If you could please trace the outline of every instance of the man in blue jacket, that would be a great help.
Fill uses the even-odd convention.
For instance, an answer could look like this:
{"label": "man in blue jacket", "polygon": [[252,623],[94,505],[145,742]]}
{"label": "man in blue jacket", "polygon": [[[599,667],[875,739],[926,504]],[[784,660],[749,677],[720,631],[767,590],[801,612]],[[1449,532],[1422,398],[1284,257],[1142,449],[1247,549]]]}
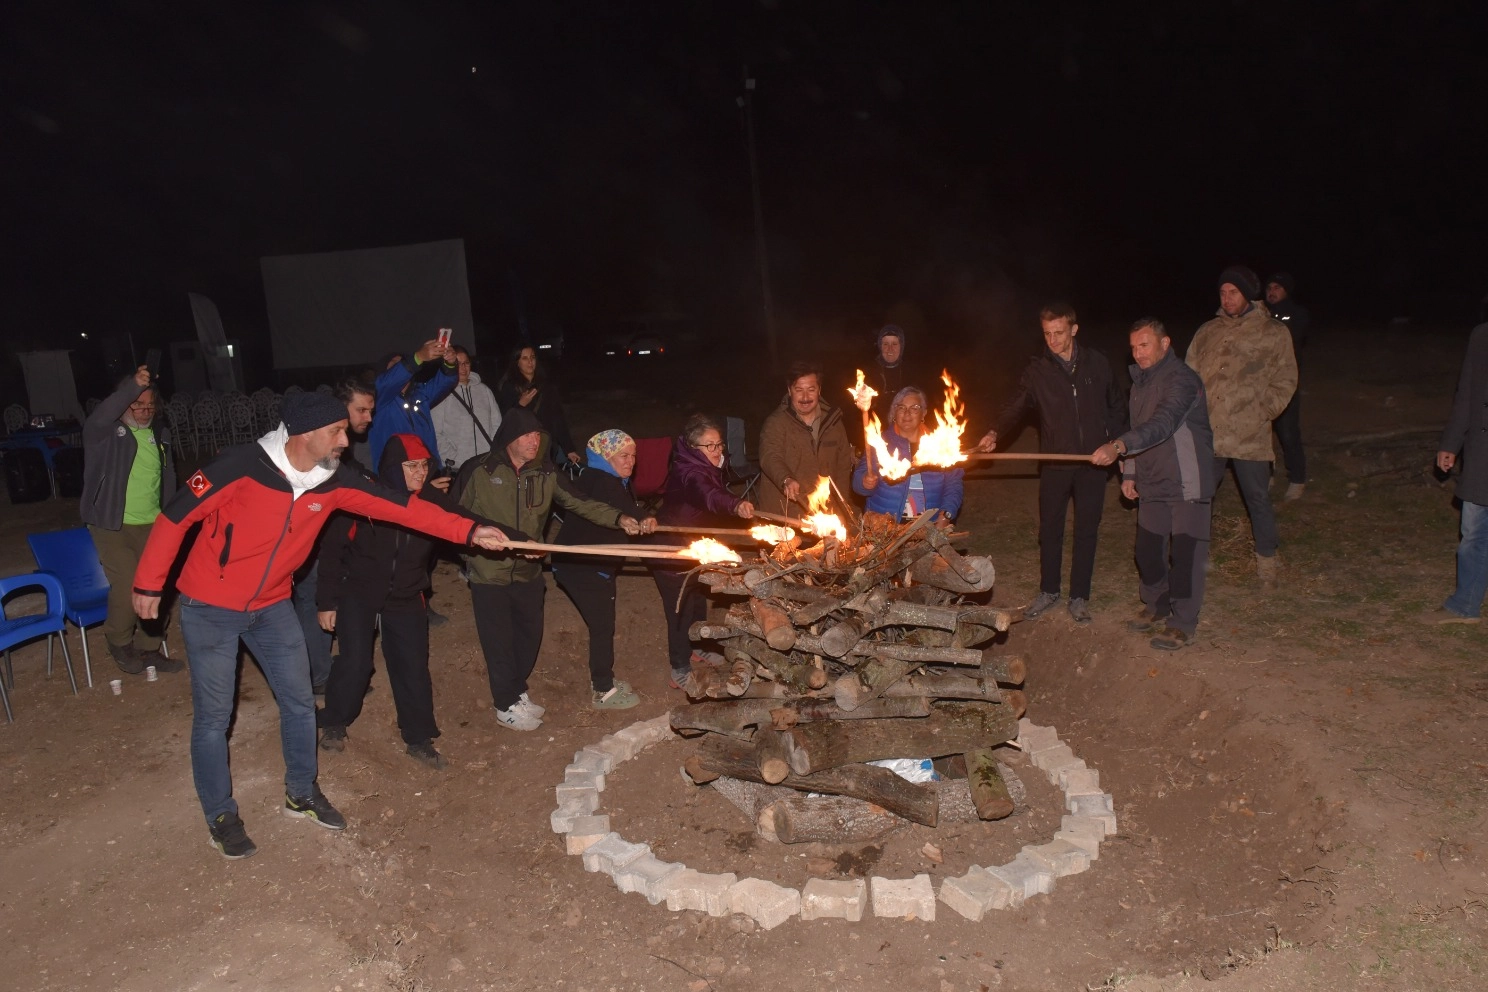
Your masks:
{"label": "man in blue jacket", "polygon": [[[376,379],[376,415],[368,432],[372,467],[380,464],[383,448],[394,434],[416,434],[431,454],[431,466],[436,469],[442,465],[431,411],[435,405],[449,395],[458,380],[454,353],[448,344],[433,338],[427,341],[412,355],[393,360]],[[424,365],[442,359],[441,363],[430,375]],[[430,482],[443,490],[448,486],[447,478]]]}
{"label": "man in blue jacket", "polygon": [[1204,596],[1216,475],[1206,393],[1201,378],[1171,351],[1171,340],[1160,321],[1146,317],[1132,326],[1130,340],[1134,363],[1130,368],[1133,385],[1129,402],[1131,428],[1090,455],[1095,466],[1107,466],[1122,457],[1122,494],[1138,502],[1138,526],[1135,550],[1143,608],[1127,628],[1134,632],[1155,633],[1150,646],[1162,650],[1179,650],[1193,641]]}

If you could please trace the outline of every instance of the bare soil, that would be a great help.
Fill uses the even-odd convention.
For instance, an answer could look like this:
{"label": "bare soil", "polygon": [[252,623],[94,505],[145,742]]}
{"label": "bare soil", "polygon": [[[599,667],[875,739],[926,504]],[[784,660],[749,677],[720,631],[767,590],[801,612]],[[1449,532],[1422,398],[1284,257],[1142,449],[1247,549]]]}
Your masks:
{"label": "bare soil", "polygon": [[[746,920],[666,912],[582,869],[547,826],[553,788],[575,749],[683,701],[668,687],[660,600],[644,572],[621,577],[618,670],[644,697],[636,710],[605,714],[589,709],[583,624],[561,590],[549,588],[546,639],[532,691],[550,712],[540,732],[518,735],[495,725],[467,597],[448,565],[438,574],[436,605],[451,621],[433,632],[436,703],[450,768],[434,773],[404,756],[382,674],[343,754],[322,754],[321,785],[352,822],[341,834],[280,817],[282,768],[273,700],[255,665],[245,661],[232,748],[236,793],[259,855],[228,863],[209,847],[190,779],[188,674],[126,679],[122,697],[108,693],[114,670],[95,634],[95,688],[73,697],[60,670],[47,679],[41,642],[14,651],[16,724],[0,728],[0,986],[21,990],[397,989],[739,990],[763,987],[963,990],[1116,988],[1181,990],[1221,978],[1231,990],[1485,987],[1488,634],[1480,627],[1422,628],[1413,618],[1450,591],[1456,526],[1449,493],[1424,471],[1435,443],[1428,430],[1445,415],[1464,339],[1410,334],[1323,338],[1312,350],[1303,418],[1314,468],[1305,499],[1282,507],[1284,591],[1264,597],[1254,576],[1243,513],[1232,486],[1220,495],[1209,597],[1196,645],[1169,655],[1123,629],[1136,604],[1130,553],[1134,518],[1110,489],[1090,625],[1080,628],[1061,610],[1013,628],[1008,647],[1029,657],[1029,716],[1059,729],[1115,796],[1121,829],[1088,872],[1062,880],[1054,892],[974,925],[945,910],[937,920],[792,921],[765,933]],[[663,745],[613,774],[605,805],[620,833],[701,870],[740,870],[798,886],[813,872],[834,877],[926,871],[936,878],[1004,859],[1058,824],[1053,791],[1025,766],[1030,811],[1003,823],[908,830],[884,843],[834,851],[763,844],[721,796],[682,783],[675,745]],[[1000,568],[994,603],[1019,605],[1037,592],[1034,479],[1017,468],[971,480],[963,523]],[[75,503],[6,507],[0,527],[0,575],[32,569],[23,534],[75,523]],[[919,853],[928,838],[945,848],[940,864]]]}

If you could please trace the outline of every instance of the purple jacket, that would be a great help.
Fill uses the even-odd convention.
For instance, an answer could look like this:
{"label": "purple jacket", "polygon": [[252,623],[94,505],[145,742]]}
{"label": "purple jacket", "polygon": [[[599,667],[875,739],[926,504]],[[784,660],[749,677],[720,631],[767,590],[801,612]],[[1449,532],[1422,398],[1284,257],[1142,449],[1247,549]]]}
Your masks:
{"label": "purple jacket", "polygon": [[701,450],[688,445],[684,437],[679,436],[674,441],[670,468],[663,492],[662,505],[657,522],[670,525],[713,526],[738,522],[733,513],[741,500],[728,491],[725,485],[724,469],[712,465]]}

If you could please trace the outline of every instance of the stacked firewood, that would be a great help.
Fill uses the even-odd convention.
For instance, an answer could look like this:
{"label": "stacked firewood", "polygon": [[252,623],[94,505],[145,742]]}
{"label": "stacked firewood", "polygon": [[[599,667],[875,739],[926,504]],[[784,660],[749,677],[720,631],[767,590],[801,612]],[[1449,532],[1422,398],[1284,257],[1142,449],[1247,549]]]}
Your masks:
{"label": "stacked firewood", "polygon": [[[698,577],[718,596],[737,597],[721,622],[700,622],[691,629],[693,640],[721,644],[723,663],[696,665],[686,688],[694,702],[671,711],[673,729],[702,739],[683,769],[695,784],[726,777],[865,801],[906,819],[934,827],[939,815],[938,789],[904,780],[889,769],[867,764],[878,759],[963,757],[977,813],[986,820],[1007,816],[1014,807],[996,767],[993,748],[1016,737],[1023,704],[1024,661],[993,644],[1022,613],[968,602],[964,597],[990,591],[996,574],[989,558],[959,554],[951,536],[932,524],[934,510],[907,524],[867,518],[848,539],[825,538],[807,549],[788,541],[752,561],[704,568]],[[819,839],[809,803],[787,803],[777,833]]]}

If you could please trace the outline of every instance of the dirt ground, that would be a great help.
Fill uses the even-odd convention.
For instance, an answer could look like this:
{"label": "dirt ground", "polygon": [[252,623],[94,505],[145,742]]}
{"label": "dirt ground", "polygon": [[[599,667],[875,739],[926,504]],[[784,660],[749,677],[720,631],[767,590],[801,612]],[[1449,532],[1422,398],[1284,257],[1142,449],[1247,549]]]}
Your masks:
{"label": "dirt ground", "polygon": [[[943,907],[938,921],[800,921],[762,932],[746,920],[667,912],[583,870],[548,827],[553,788],[574,751],[611,730],[683,702],[668,686],[660,598],[642,571],[620,580],[619,671],[645,700],[625,714],[588,709],[583,623],[562,592],[549,587],[546,638],[531,692],[550,712],[540,732],[518,735],[495,726],[467,598],[450,565],[438,573],[436,604],[452,621],[433,632],[436,702],[449,769],[434,773],[403,755],[381,673],[344,754],[322,754],[320,784],[352,822],[343,834],[280,817],[282,769],[273,700],[255,665],[244,663],[232,751],[236,795],[259,854],[229,863],[209,847],[190,779],[188,674],[126,679],[118,699],[106,687],[117,674],[94,635],[96,687],[73,698],[60,671],[47,678],[41,642],[14,652],[16,723],[0,729],[0,986],[13,989],[221,990],[289,987],[334,990],[741,990],[758,988],[1187,990],[1217,979],[1236,992],[1282,989],[1482,989],[1488,981],[1485,801],[1488,796],[1488,633],[1479,627],[1423,628],[1413,618],[1451,590],[1456,525],[1449,492],[1423,472],[1448,403],[1466,336],[1325,335],[1312,350],[1304,409],[1313,475],[1305,499],[1281,508],[1284,591],[1264,597],[1251,569],[1248,530],[1232,484],[1219,497],[1208,601],[1196,646],[1165,655],[1122,628],[1136,604],[1130,553],[1134,519],[1110,488],[1089,627],[1076,627],[1062,611],[1014,627],[1007,646],[1029,658],[1029,717],[1056,726],[1114,795],[1121,829],[1088,872],[1061,880],[1053,893],[973,925]],[[835,876],[903,869],[940,877],[1001,859],[1052,830],[1054,793],[1028,769],[1029,813],[944,835],[945,863],[914,862],[924,830],[876,850],[764,848],[732,806],[677,776],[679,744],[658,747],[613,774],[605,805],[620,833],[708,872],[774,866],[776,880],[799,886],[813,869]],[[993,602],[1018,606],[1037,592],[1034,478],[1017,469],[969,480],[963,524],[1000,569]],[[75,523],[76,504],[60,501],[2,510],[0,575],[31,569],[23,534]]]}

